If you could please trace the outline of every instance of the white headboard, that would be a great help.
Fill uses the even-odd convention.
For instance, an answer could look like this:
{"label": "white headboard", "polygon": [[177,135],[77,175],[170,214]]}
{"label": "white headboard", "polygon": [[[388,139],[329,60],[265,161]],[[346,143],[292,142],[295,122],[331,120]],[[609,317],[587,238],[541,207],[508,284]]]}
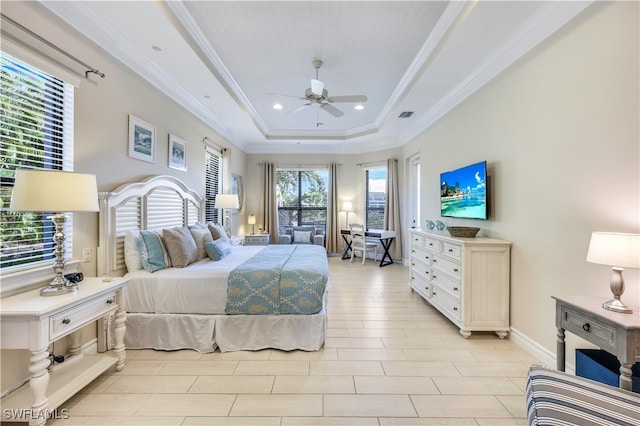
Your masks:
{"label": "white headboard", "polygon": [[111,192],[99,192],[100,213],[99,218],[98,276],[122,276],[127,271],[124,259],[124,237],[127,230],[134,229],[138,230],[164,228],[189,225],[203,221],[204,213],[204,199],[175,177],[164,175],[148,177],[139,182],[127,183],[119,186]]}

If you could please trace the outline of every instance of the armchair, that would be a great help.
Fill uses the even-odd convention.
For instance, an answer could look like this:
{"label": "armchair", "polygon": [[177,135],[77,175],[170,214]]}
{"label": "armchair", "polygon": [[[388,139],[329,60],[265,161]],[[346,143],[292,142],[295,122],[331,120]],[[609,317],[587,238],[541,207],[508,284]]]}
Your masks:
{"label": "armchair", "polygon": [[295,226],[286,228],[283,233],[280,234],[279,240],[279,244],[312,244],[322,246],[324,247],[325,239],[324,230],[317,228],[314,226]]}

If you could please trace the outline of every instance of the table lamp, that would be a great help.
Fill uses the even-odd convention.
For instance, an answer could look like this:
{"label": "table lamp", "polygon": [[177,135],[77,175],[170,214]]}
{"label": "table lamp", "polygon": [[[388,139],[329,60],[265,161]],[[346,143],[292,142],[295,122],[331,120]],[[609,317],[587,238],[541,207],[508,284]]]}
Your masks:
{"label": "table lamp", "polygon": [[251,225],[252,225],[252,231],[251,235],[254,235],[255,233],[256,216],[252,214],[250,215],[248,215],[247,223]]}
{"label": "table lamp", "polygon": [[621,297],[624,292],[625,287],[622,275],[623,267],[632,268],[640,268],[640,235],[636,234],[597,232],[593,232],[591,237],[586,260],[591,263],[602,264],[612,266],[613,274],[610,280],[610,288],[614,298],[601,305],[605,309],[622,313],[631,313],[634,311],[621,301]]}
{"label": "table lamp", "polygon": [[15,180],[11,199],[10,210],[29,212],[53,212],[52,216],[47,216],[55,225],[54,241],[55,245],[54,254],[55,258],[53,268],[55,276],[49,285],[41,290],[40,295],[45,296],[52,296],[77,291],[77,283],[72,283],[64,277],[65,261],[64,254],[64,224],[67,218],[64,212],[95,212],[99,210],[98,203],[96,179],[95,175],[77,173],[54,170],[38,170],[16,169]]}
{"label": "table lamp", "polygon": [[342,207],[342,211],[346,212],[346,225],[347,229],[349,227],[349,223],[348,216],[349,212],[353,212],[353,206],[351,201],[344,201]]}
{"label": "table lamp", "polygon": [[223,225],[225,225],[227,233],[230,237],[231,233],[231,223],[230,214],[228,209],[239,209],[239,200],[237,194],[218,194],[215,200],[215,204],[214,208],[219,209],[223,209],[225,219]]}

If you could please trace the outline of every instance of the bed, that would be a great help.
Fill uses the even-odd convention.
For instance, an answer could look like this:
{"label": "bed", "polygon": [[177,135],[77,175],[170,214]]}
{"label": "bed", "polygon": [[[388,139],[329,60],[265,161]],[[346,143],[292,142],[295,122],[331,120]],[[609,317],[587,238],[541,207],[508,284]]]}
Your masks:
{"label": "bed", "polygon": [[132,250],[138,243],[131,240],[150,233],[183,228],[203,229],[203,199],[178,179],[170,176],[152,176],[141,181],[121,185],[113,191],[100,193],[98,272],[101,276],[127,276],[129,280],[125,300],[127,315],[126,347],[132,349],[151,348],[161,350],[191,349],[204,353],[215,351],[259,350],[269,348],[285,350],[318,350],[324,345],[326,316],[326,287],[328,272],[326,252],[321,246],[304,245],[232,246],[221,260],[214,261],[207,257],[195,259],[185,267],[165,267],[153,272],[133,266],[135,255]]}

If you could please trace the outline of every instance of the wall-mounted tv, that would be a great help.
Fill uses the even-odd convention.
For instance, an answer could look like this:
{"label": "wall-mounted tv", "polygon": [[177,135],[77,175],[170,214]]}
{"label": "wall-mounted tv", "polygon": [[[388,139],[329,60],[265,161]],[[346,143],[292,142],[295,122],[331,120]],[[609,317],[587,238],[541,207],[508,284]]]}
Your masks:
{"label": "wall-mounted tv", "polygon": [[487,178],[486,167],[486,160],[451,171],[441,173],[440,178],[441,189],[440,194],[441,216],[448,217],[480,219],[488,219],[488,204],[486,182]]}

